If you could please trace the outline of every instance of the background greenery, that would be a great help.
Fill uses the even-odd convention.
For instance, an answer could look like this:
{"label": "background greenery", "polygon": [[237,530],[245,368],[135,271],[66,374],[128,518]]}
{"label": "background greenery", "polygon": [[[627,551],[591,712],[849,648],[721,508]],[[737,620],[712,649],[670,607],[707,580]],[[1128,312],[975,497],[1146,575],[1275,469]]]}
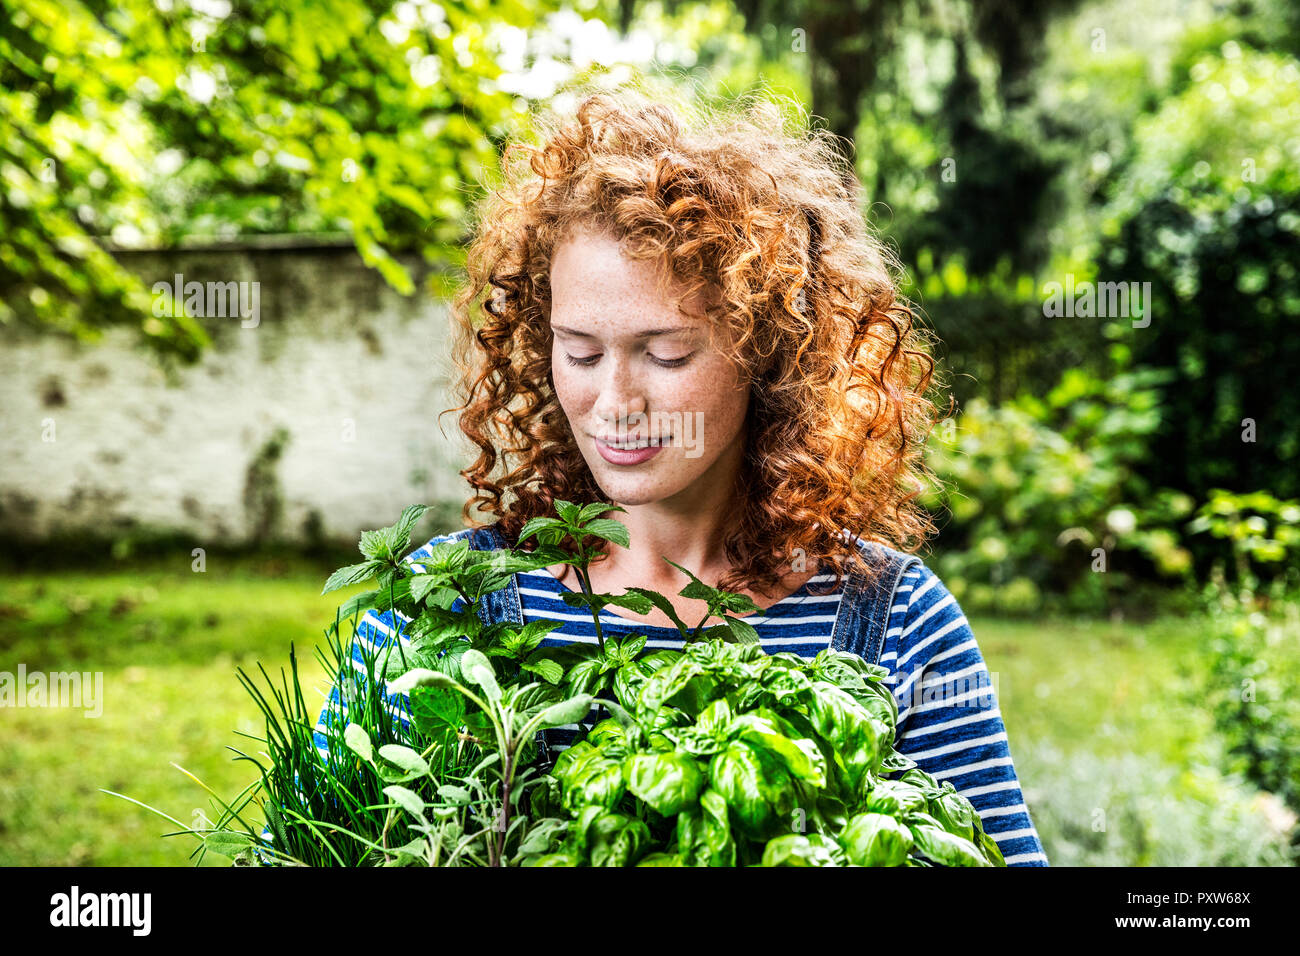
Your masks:
{"label": "background greenery", "polygon": [[[268,233],[343,233],[398,291],[442,296],[462,259],[469,204],[502,141],[569,80],[625,68],[717,101],[762,85],[789,93],[853,146],[869,219],[908,268],[907,290],[939,337],[957,413],[932,435],[928,454],[943,483],[926,493],[943,531],[925,556],[965,607],[993,672],[1026,797],[1054,864],[1275,864],[1289,861],[1300,804],[1300,711],[1286,693],[1299,675],[1300,416],[1294,389],[1300,307],[1300,8],[1287,2],[897,0],[519,3],[352,0],[0,0],[0,324],[91,342],[107,327],[128,326],[164,365],[190,362],[211,344],[193,319],[154,317],[149,293],[112,255],[117,250]],[[192,573],[185,548],[133,558],[125,545],[88,567],[82,550],[47,541],[37,567],[31,545],[12,545],[0,593],[0,663],[104,672],[111,706],[98,721],[51,709],[0,710],[0,863],[183,862],[190,848],[156,840],[157,818],[97,790],[116,789],[189,820],[206,798],[171,760],[230,795],[250,778],[222,747],[260,729],[233,667],[284,661],[291,640],[314,675],[310,650],[335,603],[315,596],[336,555],[212,555],[206,573]],[[1150,282],[1149,325],[1127,316],[1052,318],[1043,309],[1048,282]],[[395,255],[415,252],[437,268],[420,290]]]}

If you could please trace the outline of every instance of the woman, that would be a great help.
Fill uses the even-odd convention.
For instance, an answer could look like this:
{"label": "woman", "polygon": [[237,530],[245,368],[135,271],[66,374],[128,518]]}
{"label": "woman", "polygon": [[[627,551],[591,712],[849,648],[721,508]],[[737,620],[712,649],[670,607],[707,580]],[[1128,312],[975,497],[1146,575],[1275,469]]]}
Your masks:
{"label": "woman", "polygon": [[[526,520],[553,513],[554,500],[617,503],[631,547],[611,547],[590,567],[593,590],[616,593],[633,584],[668,595],[681,619],[694,624],[707,611],[703,602],[677,595],[688,580],[666,557],[721,587],[748,595],[762,610],[748,617],[767,652],[790,651],[809,657],[831,645],[888,668],[900,710],[897,749],[969,798],[1010,865],[1048,865],[1020,791],[989,675],[965,617],[946,587],[916,556],[884,542],[917,548],[934,526],[915,500],[928,476],[920,454],[936,408],[925,396],[933,370],[925,339],[896,293],[893,262],[864,226],[854,180],[826,134],[791,135],[772,106],[726,115],[696,115],[627,92],[586,97],[571,118],[549,117],[539,149],[514,143],[505,153],[505,177],[484,203],[468,260],[469,282],[453,305],[462,388],[460,426],[481,452],[462,474],[476,491],[463,510],[468,522],[474,506],[495,516],[493,524],[439,536],[411,555],[413,563],[439,543],[468,536],[474,548],[514,546]],[[564,603],[562,594],[579,588],[570,565],[523,573],[484,603],[485,619],[561,621],[544,644],[596,641],[591,616]],[[649,648],[681,646],[679,633],[661,610],[641,616],[620,608],[601,612],[604,636],[646,632]],[[370,612],[358,635],[378,645],[399,638],[404,620]],[[552,754],[572,741],[577,725],[550,733]],[[336,687],[321,718],[341,709]]]}

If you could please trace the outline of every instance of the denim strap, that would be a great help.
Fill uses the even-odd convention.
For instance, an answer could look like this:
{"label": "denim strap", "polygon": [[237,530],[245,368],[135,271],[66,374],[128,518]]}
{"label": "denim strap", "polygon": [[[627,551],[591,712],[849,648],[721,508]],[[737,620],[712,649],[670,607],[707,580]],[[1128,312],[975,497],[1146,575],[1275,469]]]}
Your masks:
{"label": "denim strap", "polygon": [[[522,627],[524,622],[521,602],[515,575],[511,575],[508,585],[504,588],[484,595],[479,603],[479,615],[485,624],[490,624],[496,621],[509,621]],[[469,537],[471,550],[492,550],[503,549],[507,546],[504,537],[494,525],[470,531]]]}
{"label": "denim strap", "polygon": [[830,643],[832,649],[856,654],[871,664],[878,664],[896,591],[902,576],[908,568],[921,563],[919,558],[876,543],[857,541],[858,545],[869,565],[869,572],[851,571],[841,600]]}

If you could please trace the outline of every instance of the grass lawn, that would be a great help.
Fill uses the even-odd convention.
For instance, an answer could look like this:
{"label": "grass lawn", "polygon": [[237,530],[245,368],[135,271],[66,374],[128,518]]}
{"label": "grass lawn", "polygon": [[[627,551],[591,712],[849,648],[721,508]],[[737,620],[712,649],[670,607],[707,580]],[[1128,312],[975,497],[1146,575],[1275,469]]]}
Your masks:
{"label": "grass lawn", "polygon": [[[190,837],[158,838],[175,827],[151,812],[99,791],[100,787],[133,797],[193,826],[197,809],[216,819],[207,793],[169,763],[180,764],[228,800],[256,777],[256,769],[225,747],[255,753],[259,743],[237,736],[236,730],[260,736],[265,731],[256,706],[235,675],[237,665],[252,673],[259,659],[277,679],[281,665],[287,667],[290,640],[296,644],[305,689],[324,685],[323,671],[312,652],[340,597],[317,595],[329,569],[295,561],[209,558],[206,573],[192,573],[187,554],[170,566],[160,561],[126,571],[17,575],[0,582],[0,670],[55,671],[103,671],[102,717],[90,718],[80,709],[0,708],[0,865],[189,865],[194,842]],[[215,856],[204,862],[229,865]]]}
{"label": "grass lawn", "polygon": [[[251,763],[234,761],[230,746],[254,753],[258,744],[234,733],[262,734],[258,710],[234,674],[238,665],[251,672],[260,660],[274,676],[288,663],[289,641],[297,643],[305,688],[326,686],[313,650],[341,595],[317,595],[329,568],[294,559],[209,558],[206,573],[193,573],[186,555],[116,570],[14,573],[0,583],[0,670],[103,672],[103,714],[92,720],[76,709],[0,708],[0,865],[189,865],[194,843],[189,837],[158,838],[174,826],[146,810],[98,790],[122,792],[193,826],[199,809],[215,819],[208,794],[170,763],[182,765],[229,800],[256,777]],[[1194,622],[1166,618],[1145,624],[1076,620],[1021,622],[978,617],[971,622],[997,686],[1014,758],[1034,742],[1049,741],[1067,752],[1081,746],[1102,754],[1159,753],[1172,764],[1194,759],[1197,742],[1208,733],[1208,720],[1178,692],[1196,671],[1198,638]]]}
{"label": "grass lawn", "polygon": [[1155,753],[1180,766],[1198,758],[1212,725],[1209,713],[1187,699],[1204,675],[1200,655],[1204,640],[1195,620],[1169,617],[1143,623],[1077,619],[1026,621],[973,618],[970,623],[991,674],[996,673],[997,695],[1015,760],[1018,744],[1046,740],[1067,751],[1085,748],[1101,756]]}

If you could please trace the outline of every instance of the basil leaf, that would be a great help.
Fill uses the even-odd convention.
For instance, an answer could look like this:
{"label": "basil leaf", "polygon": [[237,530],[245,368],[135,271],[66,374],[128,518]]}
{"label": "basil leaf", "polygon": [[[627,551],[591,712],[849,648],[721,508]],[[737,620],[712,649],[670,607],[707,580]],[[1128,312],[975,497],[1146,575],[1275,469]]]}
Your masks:
{"label": "basil leaf", "polygon": [[992,865],[974,844],[963,838],[939,828],[922,824],[911,828],[916,848],[936,863],[952,867],[983,867]]}
{"label": "basil leaf", "polygon": [[709,769],[711,785],[725,800],[739,828],[752,838],[765,839],[777,835],[777,831],[788,826],[791,811],[795,804],[795,793],[790,776],[781,763],[767,751],[757,749],[742,741],[734,741],[727,749],[712,758]]}
{"label": "basil leaf", "polygon": [[782,866],[817,867],[838,865],[833,851],[819,835],[807,836],[800,834],[786,834],[768,841],[765,847],[760,865],[765,867]]}
{"label": "basil leaf", "polygon": [[691,758],[673,753],[632,754],[624,761],[624,774],[628,790],[665,816],[673,816],[696,801],[704,780],[699,767]]}
{"label": "basil leaf", "polygon": [[838,838],[845,849],[850,861],[859,866],[898,866],[903,865],[914,842],[912,832],[895,817],[882,813],[871,812],[854,816]]}

